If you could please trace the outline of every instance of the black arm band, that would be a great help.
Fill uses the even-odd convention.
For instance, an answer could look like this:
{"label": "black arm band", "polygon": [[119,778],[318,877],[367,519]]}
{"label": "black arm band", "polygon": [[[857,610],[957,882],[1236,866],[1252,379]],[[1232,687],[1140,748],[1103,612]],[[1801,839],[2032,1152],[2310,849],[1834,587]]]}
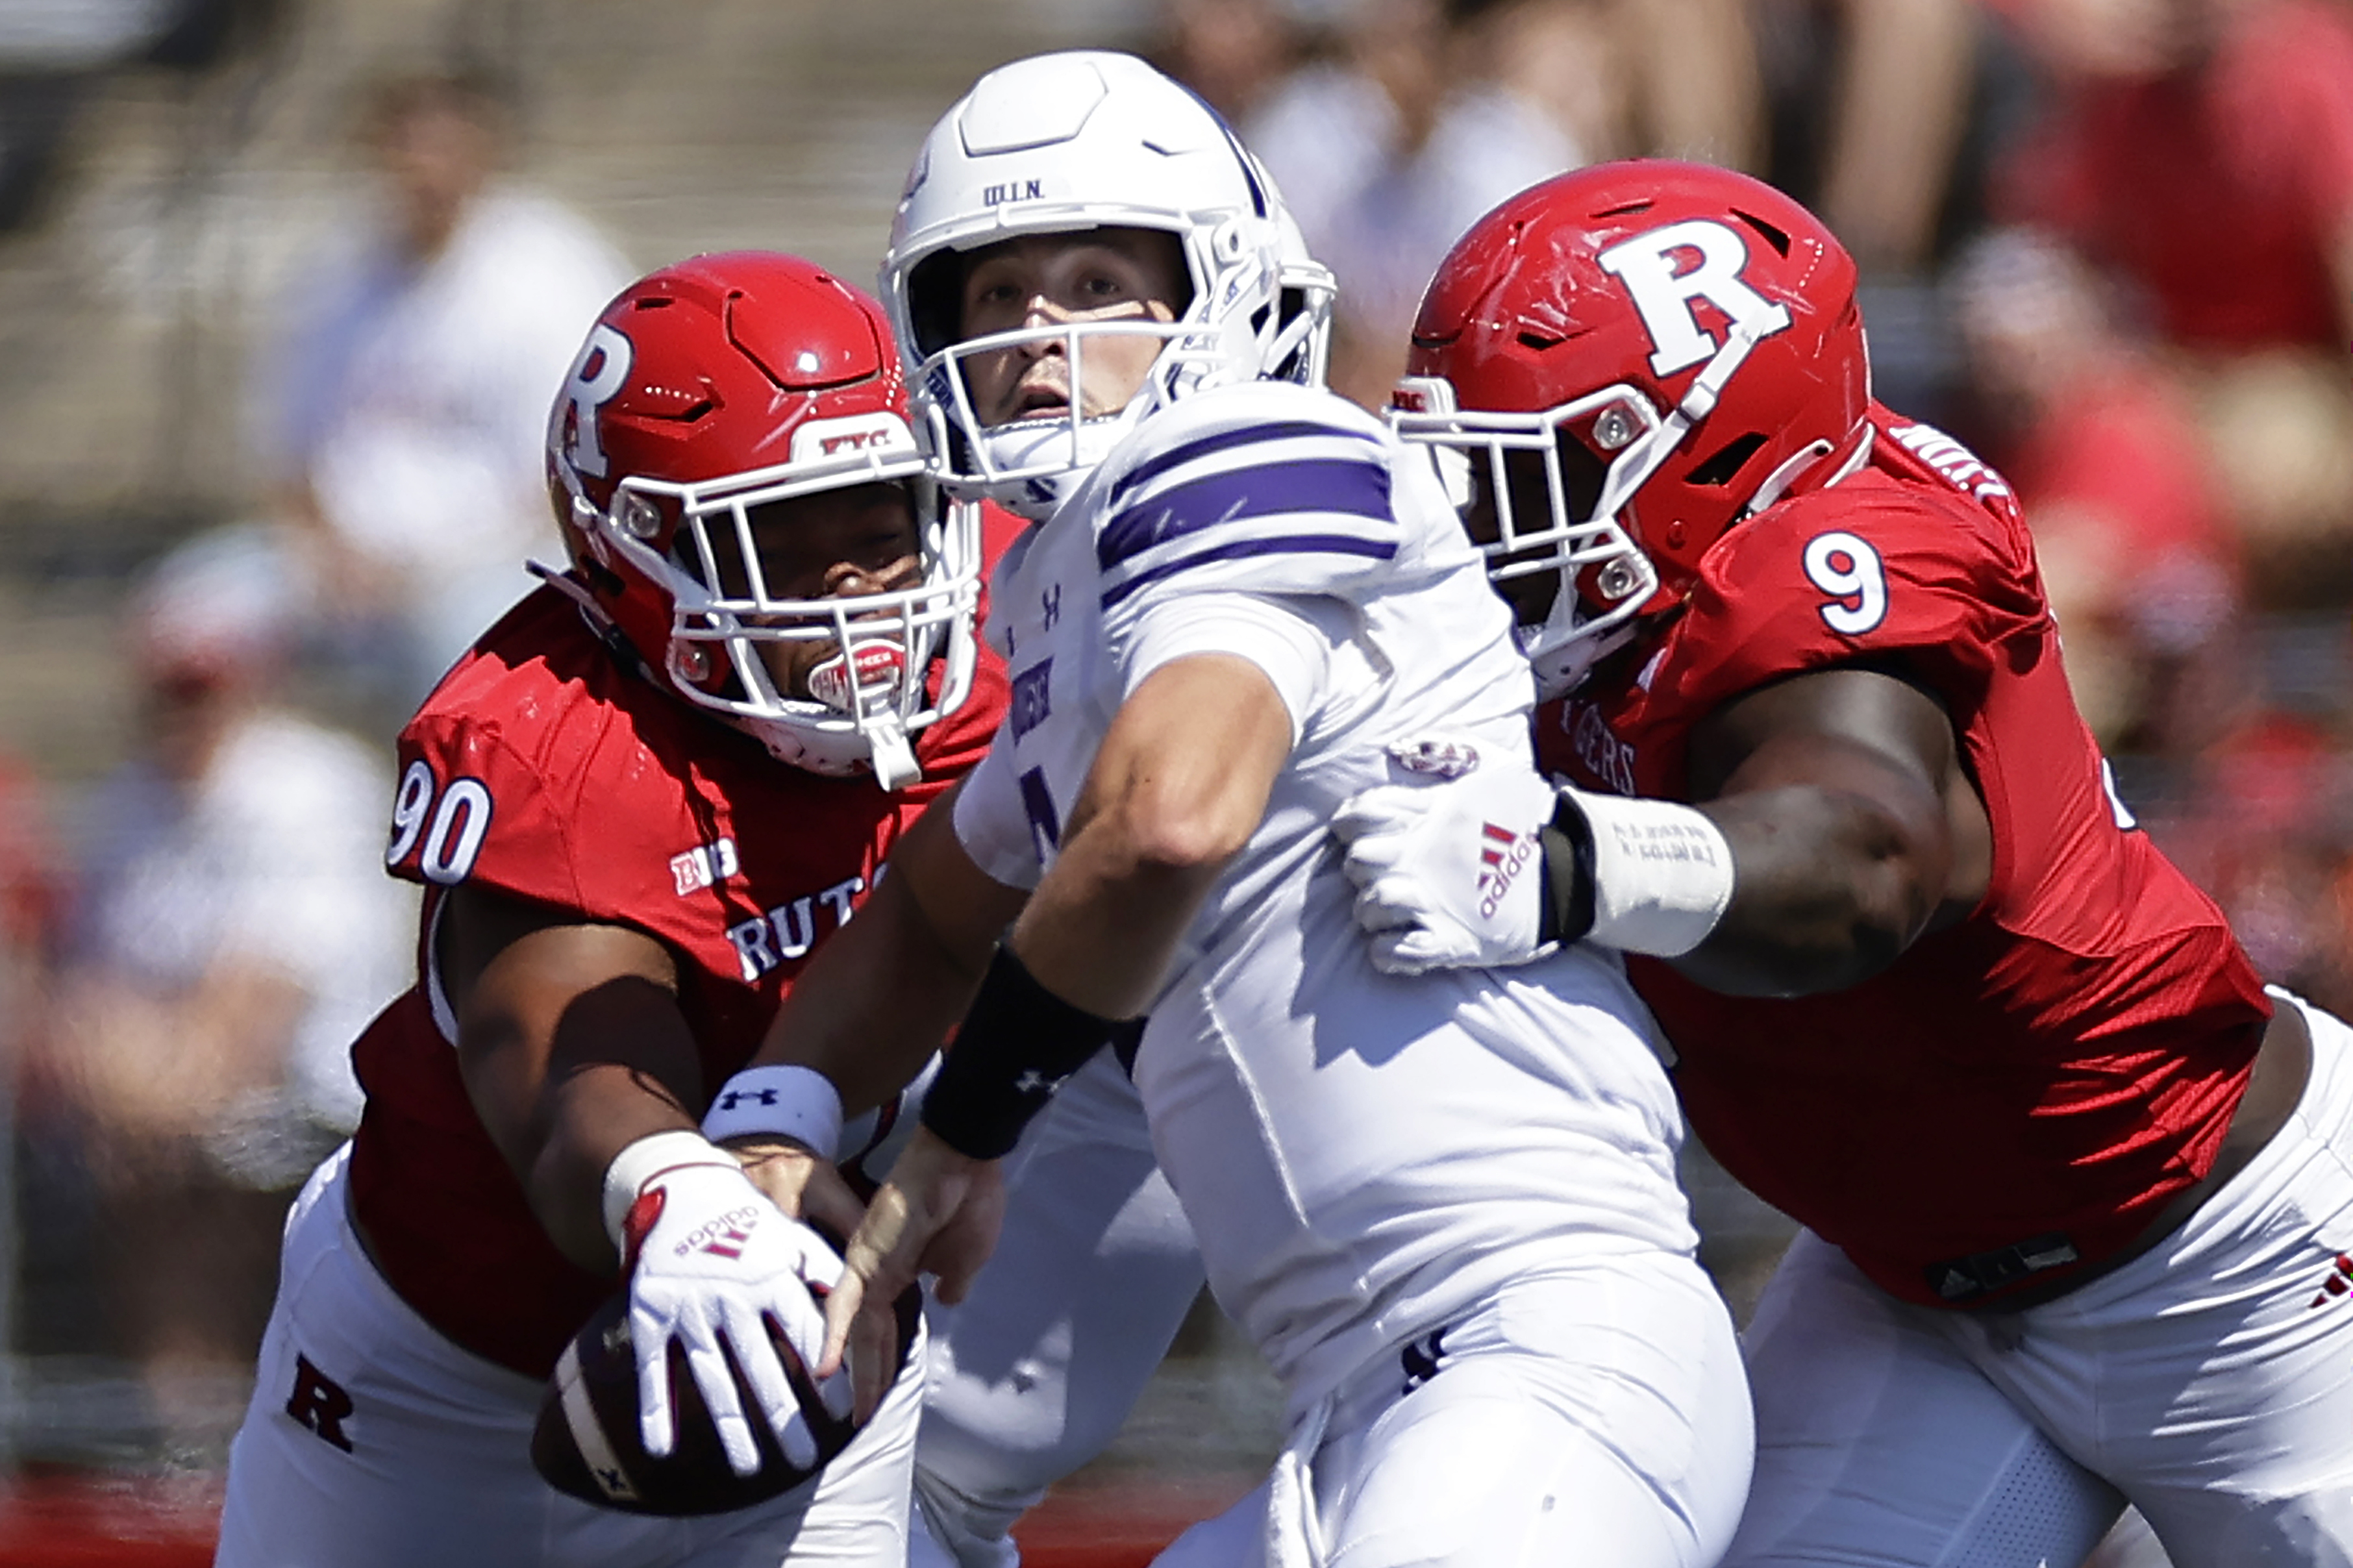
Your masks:
{"label": "black arm band", "polygon": [[1596,915],[1595,852],[1591,824],[1572,796],[1560,793],[1553,817],[1540,833],[1543,848],[1543,893],[1539,936],[1543,941],[1572,943],[1590,933]]}
{"label": "black arm band", "polygon": [[1029,1121],[1042,1110],[1063,1081],[1123,1030],[1124,1025],[1076,1007],[1043,987],[1006,944],[1000,946],[922,1106],[921,1123],[959,1152],[973,1159],[994,1160],[1010,1152]]}

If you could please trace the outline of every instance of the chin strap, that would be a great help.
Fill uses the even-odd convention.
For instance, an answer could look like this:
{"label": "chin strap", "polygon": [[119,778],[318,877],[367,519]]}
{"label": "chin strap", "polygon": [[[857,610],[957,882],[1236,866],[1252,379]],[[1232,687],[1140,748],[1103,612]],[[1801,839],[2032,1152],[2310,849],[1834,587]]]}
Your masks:
{"label": "chin strap", "polygon": [[[1793,455],[1767,477],[1743,510],[1742,517],[1761,513],[1778,502],[1805,473],[1835,451],[1833,442],[1820,438]],[[1838,468],[1821,482],[1824,489],[1839,483],[1862,467],[1873,448],[1876,434],[1866,420],[1862,426],[1862,438]]]}
{"label": "chin strap", "polygon": [[864,731],[871,749],[871,764],[878,784],[885,791],[894,792],[921,781],[923,772],[905,732],[894,722],[880,722]]}
{"label": "chin strap", "polygon": [[575,602],[593,634],[624,669],[648,679],[653,679],[643,659],[602,604],[596,600],[592,592],[568,571],[560,571],[536,560],[526,559],[526,570]]}

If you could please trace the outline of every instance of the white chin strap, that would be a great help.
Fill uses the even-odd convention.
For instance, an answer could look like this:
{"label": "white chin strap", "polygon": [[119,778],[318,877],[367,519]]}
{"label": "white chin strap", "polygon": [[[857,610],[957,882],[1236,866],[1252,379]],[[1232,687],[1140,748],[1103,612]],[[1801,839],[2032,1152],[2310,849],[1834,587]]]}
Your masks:
{"label": "white chin strap", "polygon": [[[1523,652],[1527,654],[1537,685],[1539,700],[1549,701],[1568,694],[1582,681],[1595,664],[1631,641],[1640,626],[1636,621],[1630,619],[1593,635],[1571,637],[1546,649],[1541,641],[1554,630],[1548,620],[1544,626],[1517,628]],[[1574,595],[1564,594],[1556,603],[1555,616],[1561,614],[1561,601],[1573,600]],[[1576,605],[1570,605],[1569,615],[1576,615]]]}
{"label": "white chin strap", "polygon": [[893,716],[881,715],[869,719],[861,731],[828,731],[801,728],[773,719],[717,713],[720,719],[760,742],[775,760],[810,773],[831,777],[849,777],[871,771],[881,788],[892,792],[922,780],[922,771],[907,735]]}
{"label": "white chin strap", "polygon": [[922,771],[905,732],[894,722],[871,724],[865,735],[871,752],[869,762],[879,786],[892,793],[922,780]]}
{"label": "white chin strap", "polygon": [[992,481],[985,486],[989,500],[1029,521],[1041,521],[1054,512],[1103,459],[1132,426],[1140,411],[1133,403],[1128,412],[1086,419],[1060,416],[992,427],[975,439],[990,470],[1012,474],[1039,468],[1052,470],[1025,478]]}

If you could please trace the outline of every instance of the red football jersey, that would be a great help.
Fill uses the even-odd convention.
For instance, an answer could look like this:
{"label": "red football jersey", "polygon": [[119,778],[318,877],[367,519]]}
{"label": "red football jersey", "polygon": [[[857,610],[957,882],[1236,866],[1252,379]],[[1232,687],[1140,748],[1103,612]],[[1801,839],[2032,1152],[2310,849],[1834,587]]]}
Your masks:
{"label": "red football jersey", "polygon": [[1738,526],[1708,556],[1687,607],[1649,642],[1538,719],[1546,764],[1589,788],[1688,800],[1685,742],[1693,724],[1733,698],[1795,672],[1862,663],[1899,669],[1943,699],[1991,820],[1995,856],[1988,894],[1966,921],[1920,939],[1885,971],[1852,989],[1783,1001],[1727,996],[1699,987],[1662,962],[1630,957],[1630,972],[1680,1058],[1675,1076],[1692,1125],[1726,1168],[1756,1192],[1838,1245],[1892,1295],[1926,1304],[1975,1302],[2116,1252],[2211,1165],[2243,1089],[2270,1005],[2220,911],[2133,826],[2072,700],[2024,525],[2002,480],[1947,437],[1879,409],[1873,464],[1834,488],[1789,500]]}
{"label": "red football jersey", "polygon": [[386,861],[395,874],[426,883],[418,984],[393,1004],[358,1040],[353,1058],[368,1100],[350,1165],[353,1205],[391,1286],[444,1335],[490,1360],[537,1377],[550,1373],[568,1337],[616,1284],[565,1259],[541,1228],[518,1182],[476,1116],[459,1075],[451,1020],[427,963],[438,903],[448,888],[469,882],[651,933],[681,958],[679,1001],[699,1045],[704,1092],[712,1092],[754,1053],[794,973],[860,901],[900,832],[985,752],[1006,703],[1003,668],[986,652],[965,706],[914,737],[923,782],[894,795],[864,778],[826,778],[775,763],[759,744],[669,695],[615,658],[561,593],[543,587],[496,625],[443,680],[399,737],[401,770]]}

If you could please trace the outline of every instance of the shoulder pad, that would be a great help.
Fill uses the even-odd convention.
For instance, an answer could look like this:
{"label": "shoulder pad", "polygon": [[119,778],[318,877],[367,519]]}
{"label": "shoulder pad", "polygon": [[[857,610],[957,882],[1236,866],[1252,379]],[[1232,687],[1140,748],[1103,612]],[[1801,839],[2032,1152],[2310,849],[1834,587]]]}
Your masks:
{"label": "shoulder pad", "polygon": [[1180,592],[1235,590],[1275,594],[1347,594],[1346,584],[1396,559],[1406,541],[1392,499],[1395,446],[1379,422],[1329,393],[1283,384],[1260,383],[1217,389],[1187,399],[1145,422],[1098,474],[1089,502],[1104,612],[1109,616],[1148,586]]}

